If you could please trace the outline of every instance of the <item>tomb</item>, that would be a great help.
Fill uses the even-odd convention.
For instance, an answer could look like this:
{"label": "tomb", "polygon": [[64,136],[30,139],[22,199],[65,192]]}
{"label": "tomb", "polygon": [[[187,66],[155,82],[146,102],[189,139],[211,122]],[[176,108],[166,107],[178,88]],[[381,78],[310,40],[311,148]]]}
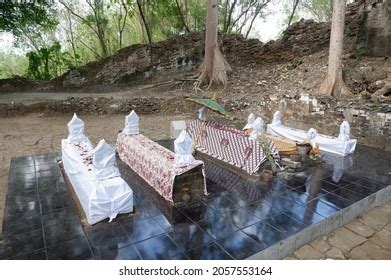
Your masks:
{"label": "tomb", "polygon": [[[203,121],[198,119],[189,123],[187,130],[194,142],[194,148],[196,151],[196,155],[209,160],[213,160],[238,175],[245,178],[253,180],[257,180],[263,163],[267,162],[267,157],[263,150],[260,142],[252,140],[259,136],[260,131],[252,130],[250,137],[242,131],[209,121]],[[277,167],[281,167],[280,157],[277,149],[272,141],[268,141],[270,154]],[[258,122],[261,127],[261,120],[254,120],[253,124]]]}
{"label": "tomb", "polygon": [[125,162],[136,174],[142,178],[162,196],[168,201],[177,204],[197,201],[202,200],[203,196],[207,194],[202,161],[194,159],[191,153],[192,149],[192,142],[186,131],[182,131],[175,141],[175,153],[172,152],[146,137],[138,132],[139,118],[133,110],[126,118],[124,131],[119,133],[117,139],[117,152],[121,160]]}
{"label": "tomb", "polygon": [[61,143],[62,153],[62,164],[76,194],[82,208],[90,225],[94,224],[107,218],[111,221],[119,214],[133,212],[133,192],[124,180],[120,177],[120,173],[115,165],[115,150],[102,139],[94,150],[90,140],[84,135],[84,122],[74,114],[73,118],[68,124],[69,135],[67,139],[63,139]]}
{"label": "tomb", "polygon": [[307,132],[303,130],[296,129],[288,127],[283,125],[281,121],[281,114],[278,110],[274,115],[272,123],[267,125],[267,133],[299,142],[304,142],[308,141],[312,146],[319,145],[320,151],[332,153],[344,156],[349,154],[353,154],[356,148],[357,140],[353,139],[350,139],[350,127],[347,121],[343,121],[340,127],[340,131],[338,137],[334,137],[317,133],[317,132],[313,127]]}

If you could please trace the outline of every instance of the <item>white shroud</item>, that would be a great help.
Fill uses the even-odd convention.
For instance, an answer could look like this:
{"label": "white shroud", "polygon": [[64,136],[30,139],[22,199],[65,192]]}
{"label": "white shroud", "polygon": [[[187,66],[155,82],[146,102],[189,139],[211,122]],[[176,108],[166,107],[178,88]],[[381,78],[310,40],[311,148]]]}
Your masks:
{"label": "white shroud", "polygon": [[[89,224],[94,224],[107,218],[111,221],[119,214],[133,212],[133,193],[131,189],[128,185],[119,175],[118,169],[114,165],[113,159],[115,160],[115,152],[103,139],[94,151],[89,139],[84,136],[80,142],[72,141],[68,139],[63,139],[61,143],[62,147],[62,160],[65,171],[80,202]],[[74,135],[73,139],[77,139],[79,135]]]}
{"label": "white shroud", "polygon": [[[349,154],[353,154],[356,148],[357,140],[355,139],[350,139],[349,136],[350,127],[348,127],[348,124],[345,120],[341,125],[340,130],[340,134],[338,138],[333,137],[316,133],[316,130],[310,128],[309,132],[284,126],[281,122],[281,114],[277,111],[274,115],[272,123],[267,125],[267,133],[300,142],[305,141],[309,141],[313,144],[319,144],[319,149],[322,151],[336,154],[344,156]],[[308,140],[308,135],[314,136],[309,139]]]}

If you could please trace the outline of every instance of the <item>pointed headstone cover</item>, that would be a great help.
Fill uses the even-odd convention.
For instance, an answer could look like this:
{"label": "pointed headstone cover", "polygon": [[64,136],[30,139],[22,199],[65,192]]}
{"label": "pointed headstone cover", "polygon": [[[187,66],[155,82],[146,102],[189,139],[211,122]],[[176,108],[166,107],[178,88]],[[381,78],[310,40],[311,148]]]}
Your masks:
{"label": "pointed headstone cover", "polygon": [[259,136],[263,131],[264,126],[264,122],[262,118],[260,117],[259,117],[252,123],[251,128],[252,126],[252,131],[249,137],[249,139],[253,140],[257,140]]}
{"label": "pointed headstone cover", "polygon": [[315,140],[318,134],[316,129],[312,128],[310,128],[307,133],[307,138],[310,144],[314,147],[314,146],[316,143],[316,141]]}
{"label": "pointed headstone cover", "polygon": [[339,134],[338,139],[342,141],[348,141],[350,138],[350,126],[348,122],[347,121],[343,121],[340,126],[340,130]]}
{"label": "pointed headstone cover", "polygon": [[282,124],[281,117],[281,113],[280,111],[276,111],[273,116],[272,125],[277,126],[283,125]]}
{"label": "pointed headstone cover", "polygon": [[68,128],[69,134],[67,139],[71,142],[78,142],[82,141],[86,139],[86,137],[84,133],[84,129],[85,125],[84,123],[81,119],[77,117],[76,113],[75,112],[70,122],[67,124]]}
{"label": "pointed headstone cover", "polygon": [[105,180],[111,178],[120,176],[119,170],[116,166],[116,160],[115,149],[108,144],[102,139],[95,148],[92,153],[93,170],[97,180]]}
{"label": "pointed headstone cover", "polygon": [[139,118],[135,111],[133,109],[130,114],[126,116],[125,123],[125,129],[124,127],[123,133],[127,135],[132,135],[139,134]]}
{"label": "pointed headstone cover", "polygon": [[189,134],[184,130],[182,130],[182,131],[178,137],[174,142],[175,155],[174,166],[175,167],[183,167],[193,163],[195,159],[194,158],[192,154],[192,148],[193,142]]}
{"label": "pointed headstone cover", "polygon": [[205,119],[206,111],[207,113],[207,108],[204,106],[202,107],[198,110],[198,117],[200,120],[204,120]]}
{"label": "pointed headstone cover", "polygon": [[256,119],[256,117],[252,112],[248,117],[247,123],[243,129],[244,130],[253,128],[251,126]]}

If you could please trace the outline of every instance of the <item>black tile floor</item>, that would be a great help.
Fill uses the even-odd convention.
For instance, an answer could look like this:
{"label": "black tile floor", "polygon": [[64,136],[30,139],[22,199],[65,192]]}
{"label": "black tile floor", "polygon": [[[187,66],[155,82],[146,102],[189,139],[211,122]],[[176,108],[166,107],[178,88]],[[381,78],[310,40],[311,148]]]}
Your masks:
{"label": "black tile floor", "polygon": [[[51,154],[13,158],[11,163],[2,238],[0,242],[0,259],[201,259],[244,259],[296,233],[313,224],[317,223],[390,184],[391,180],[388,172],[391,166],[390,153],[359,146],[355,155],[345,158],[325,157],[326,162],[318,166],[296,174],[281,174],[269,185],[247,182],[211,162],[205,162],[209,195],[204,201],[179,207],[171,206],[119,160],[118,165],[123,177],[134,191],[135,215],[122,215],[110,223],[104,221],[93,226],[83,225],[74,207],[69,193],[55,156]],[[172,148],[172,142],[161,141],[160,144]]]}

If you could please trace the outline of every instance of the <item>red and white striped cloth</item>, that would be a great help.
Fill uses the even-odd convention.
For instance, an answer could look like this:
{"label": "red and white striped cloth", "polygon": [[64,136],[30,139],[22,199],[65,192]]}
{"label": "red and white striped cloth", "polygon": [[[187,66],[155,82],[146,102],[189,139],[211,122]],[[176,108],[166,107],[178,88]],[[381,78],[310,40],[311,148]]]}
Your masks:
{"label": "red and white striped cloth", "polygon": [[[201,152],[235,166],[240,168],[251,175],[258,171],[262,163],[266,162],[266,159],[259,141],[250,140],[246,134],[239,130],[231,128],[209,121],[204,122],[198,119],[188,123],[187,130],[196,144],[195,149]],[[270,141],[269,147],[272,155],[277,166],[281,168],[281,160],[277,149],[273,142]]]}

